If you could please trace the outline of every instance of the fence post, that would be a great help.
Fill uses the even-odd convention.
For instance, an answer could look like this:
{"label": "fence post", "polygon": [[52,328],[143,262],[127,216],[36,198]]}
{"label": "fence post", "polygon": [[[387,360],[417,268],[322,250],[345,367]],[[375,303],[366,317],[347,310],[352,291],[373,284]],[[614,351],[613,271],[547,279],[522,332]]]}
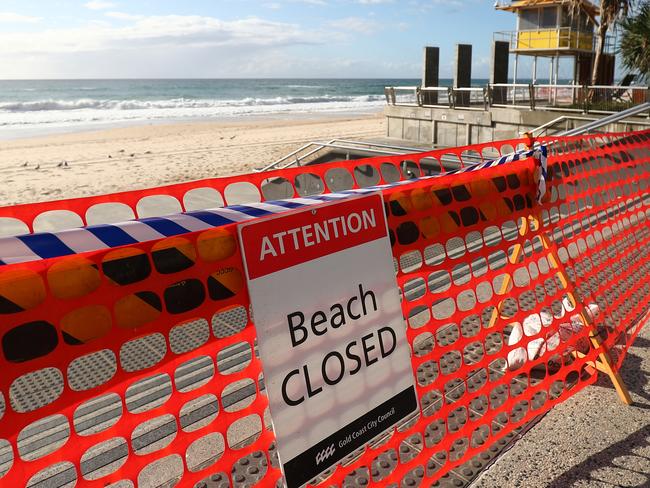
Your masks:
{"label": "fence post", "polygon": [[387,104],[391,105],[395,105],[396,102],[395,91],[394,87],[385,87],[384,92],[387,103]]}
{"label": "fence post", "polygon": [[535,110],[535,91],[533,83],[530,83],[529,86],[530,109],[533,111]]}

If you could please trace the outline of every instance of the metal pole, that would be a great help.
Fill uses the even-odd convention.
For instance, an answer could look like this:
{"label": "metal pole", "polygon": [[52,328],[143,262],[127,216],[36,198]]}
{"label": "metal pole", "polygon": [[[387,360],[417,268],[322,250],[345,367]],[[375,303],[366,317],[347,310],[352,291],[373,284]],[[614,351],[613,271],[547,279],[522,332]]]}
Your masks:
{"label": "metal pole", "polygon": [[555,75],[554,79],[555,91],[555,96],[553,100],[553,105],[557,105],[557,92],[558,88],[557,87],[558,77],[558,73],[560,70],[560,56],[555,56]]}
{"label": "metal pole", "polygon": [[551,57],[549,61],[549,80],[548,103],[552,105],[553,81],[553,57]]}
{"label": "metal pole", "polygon": [[[518,69],[518,60],[519,56],[517,52],[515,55],[514,65],[513,84],[514,85],[516,85],[517,81]],[[512,104],[515,105],[516,101],[515,102],[516,96],[516,86],[513,86],[513,89]]]}
{"label": "metal pole", "polygon": [[573,80],[573,84],[576,85],[578,84],[579,64],[579,55],[575,55],[573,59],[574,59]]}
{"label": "metal pole", "polygon": [[532,80],[533,84],[536,84],[537,80],[537,63],[538,57],[536,56],[534,56],[533,65],[533,73]]}

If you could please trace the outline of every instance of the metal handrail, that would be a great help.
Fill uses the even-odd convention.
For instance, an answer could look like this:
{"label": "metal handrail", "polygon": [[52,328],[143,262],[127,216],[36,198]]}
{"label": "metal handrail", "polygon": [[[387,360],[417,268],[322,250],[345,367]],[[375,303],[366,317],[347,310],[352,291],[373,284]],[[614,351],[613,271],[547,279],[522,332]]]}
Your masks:
{"label": "metal handrail", "polygon": [[[562,115],[546,123],[527,132],[528,133],[534,136],[541,135],[542,131],[548,132],[548,129],[562,122],[565,122],[571,120],[584,121],[591,122],[599,119],[595,118],[568,115]],[[522,135],[525,133],[521,133]]]}
{"label": "metal handrail", "polygon": [[[536,84],[531,85],[536,88],[570,88],[568,89],[577,88],[581,88],[582,86],[583,85],[569,84],[549,84],[540,83]],[[606,88],[609,88],[617,89],[622,88],[619,86],[613,86],[609,87]],[[594,87],[589,87],[592,88],[596,88]]]}
{"label": "metal handrail", "polygon": [[[557,50],[576,50],[592,51],[596,49],[597,36],[595,32],[591,31],[583,31],[574,26],[556,26],[542,27],[540,26],[532,29],[527,29],[503,31],[494,32],[493,37],[494,40],[504,40],[508,42],[513,50],[526,51],[542,51],[550,49]],[[614,51],[616,46],[616,36],[607,35],[605,41],[605,52],[610,53]],[[532,41],[538,42],[540,41],[549,43],[548,45],[534,46],[529,43]],[[590,44],[588,48],[586,44]]]}
{"label": "metal handrail", "polygon": [[[459,94],[483,91],[485,109],[492,107],[517,107],[533,110],[558,111],[590,113],[615,113],[617,109],[639,102],[650,101],[650,88],[643,86],[608,85],[586,85],[564,84],[560,85],[523,83],[495,83],[482,87],[386,87],[387,104],[397,106],[414,106],[414,103],[401,103],[396,100],[395,90],[410,90],[414,92],[416,106],[440,106],[463,109],[478,110],[476,100],[471,105],[454,103]],[[448,103],[424,103],[428,100],[423,94],[434,92],[443,92],[448,91]],[[538,96],[547,89],[548,95]],[[494,94],[500,94],[498,98]]]}
{"label": "metal handrail", "polygon": [[[272,169],[285,169],[294,165],[300,165],[301,161],[310,156],[315,154],[325,148],[332,148],[346,150],[360,150],[370,153],[380,155],[396,155],[421,152],[421,148],[406,147],[393,145],[342,139],[332,139],[326,142],[318,141],[311,141],[276,161],[267,165],[262,168],[255,169],[256,172],[263,172]],[[305,154],[299,156],[300,153],[312,147],[314,148]],[[369,146],[367,147],[357,147],[359,146]]]}
{"label": "metal handrail", "polygon": [[[322,142],[314,141],[307,143],[283,158],[260,169],[254,171],[261,172],[271,169],[284,169],[295,164],[300,164],[301,160],[308,156],[325,148],[329,148],[340,149],[350,151],[354,150],[367,152],[372,154],[392,156],[401,155],[407,155],[411,153],[420,153],[425,149],[387,144],[341,139],[334,139],[328,142]],[[456,169],[464,164],[469,166],[481,163],[484,159],[480,156],[474,159],[470,156],[463,156],[463,163],[459,163],[458,159],[451,154],[444,154],[438,158],[442,166],[445,170]],[[315,149],[304,155],[299,156],[282,166],[278,165],[302,151],[315,145]],[[370,146],[368,147],[360,147],[358,146]]]}
{"label": "metal handrail", "polygon": [[540,136],[543,131],[548,132],[548,129],[562,122],[571,121],[585,121],[588,123],[570,130],[566,130],[555,135],[562,136],[581,135],[612,123],[631,123],[642,126],[650,126],[650,121],[647,122],[636,120],[629,122],[625,119],[647,112],[650,119],[650,102],[647,102],[631,108],[599,119],[587,117],[568,115],[562,115],[546,123],[527,132],[533,136]]}
{"label": "metal handrail", "polygon": [[342,139],[335,139],[334,141],[339,143],[360,145],[374,147],[379,147],[389,149],[395,149],[400,151],[409,152],[421,152],[420,148],[409,147],[386,144],[375,143],[363,141],[358,141]]}
{"label": "metal handrail", "polygon": [[[292,157],[295,156],[304,150],[314,145],[314,142],[309,142],[299,148],[276,161],[267,165],[262,168],[254,170],[261,172],[269,170],[274,169],[287,160]],[[302,157],[306,157],[320,150],[319,148]],[[333,143],[337,140],[333,139],[328,142]]]}
{"label": "metal handrail", "polygon": [[[437,107],[454,108],[453,93],[451,87],[442,87],[438,86],[436,87],[421,87],[418,92],[418,102],[420,106],[433,107]],[[424,96],[427,93],[446,94],[447,98],[446,103],[441,102],[439,98],[436,97],[436,103],[431,103],[431,100]]]}
{"label": "metal handrail", "polygon": [[588,88],[591,89],[607,89],[624,90],[622,89],[629,90],[648,90],[649,87],[645,86],[635,85],[630,85],[626,86],[620,85],[589,85]]}
{"label": "metal handrail", "polygon": [[[531,84],[525,83],[491,83],[487,86],[496,87],[527,87]],[[534,85],[537,86],[542,86],[540,85]]]}
{"label": "metal handrail", "polygon": [[[638,85],[586,85],[586,88],[591,89],[610,89],[614,90],[635,89],[648,90],[650,87]],[[429,87],[407,86],[390,86],[385,89],[388,89],[406,91],[408,90],[413,91],[417,90],[424,91],[445,91],[450,87]],[[554,88],[580,88],[584,85],[570,84],[551,84],[535,83],[533,87]],[[530,83],[489,83],[488,86],[499,87],[526,87],[530,86]],[[483,87],[457,87],[453,89],[459,89],[480,90],[485,88]]]}
{"label": "metal handrail", "polygon": [[[315,142],[314,144],[318,145],[322,148],[333,148],[347,150],[363,150],[364,152],[375,153],[381,155],[399,155],[406,153],[402,151],[392,150],[386,150],[366,148],[361,148],[347,145],[331,143],[321,142],[323,143]],[[416,152],[420,150],[415,150]]]}
{"label": "metal handrail", "polygon": [[584,134],[593,130],[612,123],[620,122],[627,118],[646,112],[649,112],[650,117],[650,102],[646,102],[644,103],[623,111],[607,116],[574,129],[558,134],[564,136],[571,136]]}

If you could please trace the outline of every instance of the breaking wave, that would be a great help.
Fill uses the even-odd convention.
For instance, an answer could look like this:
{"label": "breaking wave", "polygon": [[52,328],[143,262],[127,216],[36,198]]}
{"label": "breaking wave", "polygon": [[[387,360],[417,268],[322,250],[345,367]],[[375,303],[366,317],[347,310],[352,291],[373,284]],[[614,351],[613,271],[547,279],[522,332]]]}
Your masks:
{"label": "breaking wave", "polygon": [[302,97],[246,98],[237,100],[191,99],[180,98],[165,100],[106,100],[87,98],[72,100],[41,100],[17,102],[0,102],[0,112],[10,112],[14,113],[52,111],[93,110],[109,110],[196,109],[216,109],[232,107],[249,107],[306,104],[341,103],[360,104],[384,101],[384,95],[340,96],[322,95],[324,96]]}

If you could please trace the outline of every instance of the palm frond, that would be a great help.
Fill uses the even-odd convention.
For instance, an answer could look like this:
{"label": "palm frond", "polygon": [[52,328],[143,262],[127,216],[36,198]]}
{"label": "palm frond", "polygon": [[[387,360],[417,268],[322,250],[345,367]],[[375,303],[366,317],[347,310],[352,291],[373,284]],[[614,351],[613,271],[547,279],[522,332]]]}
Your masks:
{"label": "palm frond", "polygon": [[622,31],[619,52],[621,55],[624,67],[631,72],[635,72],[640,74],[642,78],[650,81],[650,2],[647,1],[642,4],[635,15],[622,20],[620,26]]}

